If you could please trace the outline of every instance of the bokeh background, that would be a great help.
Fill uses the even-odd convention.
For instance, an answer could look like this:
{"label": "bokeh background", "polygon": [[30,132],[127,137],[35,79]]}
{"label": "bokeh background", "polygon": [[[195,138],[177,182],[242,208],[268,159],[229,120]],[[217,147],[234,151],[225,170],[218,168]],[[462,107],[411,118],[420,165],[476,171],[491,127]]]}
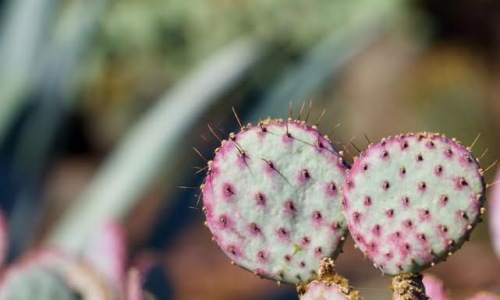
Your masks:
{"label": "bokeh background", "polygon": [[[10,235],[9,259],[13,261],[35,247],[50,245],[78,252],[88,235],[106,220],[119,219],[127,230],[130,265],[147,264],[153,266],[143,285],[160,299],[270,299],[296,299],[294,287],[280,286],[233,266],[211,241],[197,200],[198,191],[186,187],[198,187],[204,176],[198,170],[206,164],[192,148],[209,158],[219,142],[208,130],[208,123],[221,138],[239,127],[232,113],[233,106],[244,123],[270,117],[287,117],[290,103],[295,113],[312,103],[310,118],[315,122],[326,108],[319,127],[325,134],[340,124],[333,137],[355,155],[357,149],[366,147],[365,135],[375,142],[382,137],[410,131],[438,131],[469,144],[481,133],[473,149],[485,168],[500,157],[500,4],[495,0],[406,0],[103,0],[1,0],[0,7],[0,206],[8,215]],[[482,222],[469,242],[447,261],[429,270],[441,277],[456,299],[460,299],[482,289],[500,292],[500,258],[496,258],[490,244],[487,222]],[[368,299],[387,299],[389,280],[376,271],[348,241],[337,267]],[[486,182],[493,182],[494,168],[486,174]]]}

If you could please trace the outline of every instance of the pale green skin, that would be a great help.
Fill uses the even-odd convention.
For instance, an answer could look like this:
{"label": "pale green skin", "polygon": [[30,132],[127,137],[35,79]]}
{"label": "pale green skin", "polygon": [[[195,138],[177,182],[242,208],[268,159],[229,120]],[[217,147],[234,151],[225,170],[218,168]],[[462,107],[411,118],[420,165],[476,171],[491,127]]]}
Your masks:
{"label": "pale green skin", "polygon": [[[59,299],[63,300],[82,299],[114,299],[113,291],[109,290],[102,279],[87,265],[83,262],[63,252],[49,249],[42,249],[30,253],[23,259],[11,266],[3,272],[0,282],[0,300],[8,300],[19,299],[11,297],[19,297],[20,300],[29,299]],[[38,289],[46,293],[34,298],[29,297],[36,294]],[[22,286],[26,287],[23,290],[18,288]]]}
{"label": "pale green skin", "polygon": [[77,300],[81,298],[76,295],[62,278],[61,278],[54,272],[40,266],[31,266],[27,268],[19,271],[15,276],[11,276],[3,283],[0,295],[0,300],[31,300],[35,299],[42,300]]}
{"label": "pale green skin", "polygon": [[[349,178],[353,186],[345,190],[345,211],[350,231],[359,249],[373,261],[375,266],[385,273],[391,275],[419,272],[433,264],[445,259],[462,245],[479,219],[481,207],[484,203],[484,183],[478,164],[466,148],[439,135],[424,134],[420,142],[415,134],[386,139],[385,145],[379,144],[372,146],[353,164]],[[462,176],[468,184],[460,188],[457,183]],[[451,159],[443,154],[449,147],[453,153]],[[408,141],[409,147],[403,151],[401,147],[403,141]],[[403,205],[403,196],[409,197],[410,205]],[[371,205],[365,205],[365,196],[371,197]],[[394,217],[388,217],[387,210],[394,209]],[[436,176],[436,168],[442,165],[442,173]],[[443,194],[449,198],[445,205],[441,200]],[[374,229],[376,225],[380,226],[380,234],[376,235]],[[383,188],[386,180],[391,185],[388,189]],[[386,159],[382,158],[384,148],[388,153]],[[412,223],[411,228],[404,225],[409,219]],[[407,170],[405,175],[400,174],[403,166]],[[419,189],[421,182],[425,182],[425,189]],[[434,147],[428,148],[429,141],[434,142]],[[422,154],[422,162],[417,159],[417,154]],[[401,233],[400,238],[395,238],[396,231]],[[468,218],[460,217],[461,212],[465,213]],[[363,170],[364,164],[368,164],[368,170]],[[426,210],[430,213],[426,216],[422,213]],[[360,214],[357,222],[356,213]],[[411,250],[405,249],[408,244]],[[423,233],[425,239],[420,238]]]}
{"label": "pale green skin", "polygon": [[[320,136],[317,130],[297,122],[281,122],[269,121],[263,134],[258,126],[246,129],[236,135],[236,142],[229,140],[224,142],[214,159],[203,189],[203,198],[207,219],[207,224],[219,246],[236,264],[261,276],[288,283],[299,283],[311,280],[321,259],[326,256],[336,256],[339,252],[346,232],[346,228],[340,202],[342,193],[340,189],[345,179],[346,166],[339,161],[340,157],[328,140]],[[330,181],[335,182],[338,192],[334,195],[328,195],[326,191]],[[235,194],[229,197],[224,194],[224,184],[230,182]],[[260,192],[265,195],[265,205],[257,205],[256,195]],[[286,228],[290,238],[279,238],[279,228]],[[256,223],[262,232],[256,235],[250,228],[250,223]],[[239,156],[238,148],[244,151],[248,158],[244,164]],[[306,169],[310,175],[309,179],[301,181],[300,173]],[[286,204],[289,199],[293,200],[294,212],[287,211]],[[321,212],[321,222],[315,222],[313,216],[315,211]],[[287,127],[293,141],[289,143],[284,142]],[[221,216],[226,216],[228,220],[227,228],[221,225]],[[323,144],[323,148],[318,152],[317,140]],[[259,258],[259,251],[265,252],[265,259]],[[272,161],[274,169],[270,168],[266,161]],[[316,247],[321,247],[321,253],[314,253]],[[304,244],[303,237],[307,237],[311,242]],[[337,224],[338,228],[332,230],[331,224]],[[236,252],[231,254],[231,246]]]}

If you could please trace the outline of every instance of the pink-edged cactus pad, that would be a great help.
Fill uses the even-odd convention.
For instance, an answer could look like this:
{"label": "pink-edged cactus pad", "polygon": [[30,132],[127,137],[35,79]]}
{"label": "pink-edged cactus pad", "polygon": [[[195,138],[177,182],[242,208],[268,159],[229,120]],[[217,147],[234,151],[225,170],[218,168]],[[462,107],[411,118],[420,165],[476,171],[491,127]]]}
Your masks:
{"label": "pink-edged cactus pad", "polygon": [[0,300],[9,300],[16,299],[20,300],[31,299],[97,299],[102,300],[115,299],[114,291],[108,288],[96,273],[92,269],[78,261],[72,256],[58,250],[46,249],[42,249],[34,252],[31,252],[25,257],[9,268],[3,273],[0,279]]}
{"label": "pink-edged cactus pad", "polygon": [[343,204],[349,229],[358,248],[373,261],[375,266],[385,273],[392,275],[419,272],[437,262],[442,260],[461,247],[478,221],[483,210],[485,185],[480,167],[468,149],[453,139],[448,139],[438,134],[421,133],[401,135],[384,139],[379,143],[371,146],[355,160],[345,184]]}
{"label": "pink-edged cactus pad", "polygon": [[202,188],[206,224],[212,233],[215,241],[234,263],[260,276],[283,282],[298,283],[310,280],[323,256],[337,256],[346,234],[346,228],[341,206],[342,189],[345,179],[347,167],[339,153],[335,151],[328,138],[321,136],[315,128],[298,121],[267,120],[256,126],[245,126],[238,134],[231,134],[228,140],[223,141],[213,160],[209,162],[208,174]]}
{"label": "pink-edged cactus pad", "polygon": [[308,289],[306,293],[299,298],[302,300],[349,300],[354,299],[350,295],[343,292],[344,287],[338,285],[334,283],[329,282],[317,281],[313,281],[308,285]]}
{"label": "pink-edged cactus pad", "polygon": [[318,269],[318,278],[305,286],[300,286],[299,284],[298,291],[300,296],[300,300],[363,300],[359,293],[349,285],[348,280],[335,273],[333,260],[330,258],[323,258]]}

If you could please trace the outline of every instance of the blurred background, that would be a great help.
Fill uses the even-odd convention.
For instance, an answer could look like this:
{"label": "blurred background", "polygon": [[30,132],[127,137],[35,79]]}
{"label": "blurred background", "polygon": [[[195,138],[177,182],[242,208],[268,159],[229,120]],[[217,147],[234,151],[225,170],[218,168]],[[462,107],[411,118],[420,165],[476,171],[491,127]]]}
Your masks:
{"label": "blurred background", "polygon": [[[232,112],[232,106],[245,124],[269,117],[287,117],[290,102],[295,112],[312,102],[311,119],[313,124],[326,109],[319,128],[326,134],[341,123],[333,136],[355,154],[350,139],[359,149],[366,147],[365,133],[373,142],[385,136],[411,131],[438,131],[469,145],[481,133],[473,151],[486,169],[500,154],[500,1],[426,0],[405,1],[389,0],[77,0],[0,0],[0,206],[8,215],[10,235],[9,260],[14,260],[35,247],[48,244],[78,253],[89,234],[103,222],[114,219],[122,221],[127,233],[130,264],[146,264],[152,267],[143,285],[160,299],[296,299],[294,287],[280,286],[233,266],[211,240],[210,234],[203,226],[197,190],[179,187],[196,187],[202,182],[204,161],[191,147],[195,147],[208,159],[219,142],[208,130],[208,123],[221,138],[239,129]],[[481,289],[500,292],[500,258],[495,257],[489,238],[488,227],[485,221],[479,225],[470,242],[448,260],[429,270],[442,278],[458,300]],[[350,239],[338,261],[338,272],[346,276],[368,299],[388,299],[389,279],[378,272],[355,250]],[[494,168],[486,174],[486,182],[493,182]]]}

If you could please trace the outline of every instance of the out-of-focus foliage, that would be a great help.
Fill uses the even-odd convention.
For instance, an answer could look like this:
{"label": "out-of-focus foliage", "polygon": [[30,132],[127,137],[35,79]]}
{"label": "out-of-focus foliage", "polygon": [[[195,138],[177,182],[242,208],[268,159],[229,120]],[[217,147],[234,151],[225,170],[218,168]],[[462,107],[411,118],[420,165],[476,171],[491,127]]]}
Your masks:
{"label": "out-of-focus foliage", "polygon": [[[141,1],[135,0],[122,0],[112,2],[108,11],[103,17],[102,30],[91,57],[91,66],[96,67],[101,80],[109,80],[109,84],[125,77],[124,82],[135,82],[134,86],[140,86],[142,82],[159,82],[168,83],[178,78],[208,55],[232,39],[244,35],[252,35],[265,43],[280,46],[282,50],[289,53],[299,53],[355,16],[359,9],[372,5],[391,5],[395,2],[391,0],[376,1],[364,0],[355,2],[320,0],[303,1],[299,0],[280,0],[276,1],[258,0],[172,0],[168,1],[156,0]],[[134,93],[115,93],[116,98],[133,97]],[[107,97],[115,95],[107,93]]]}
{"label": "out-of-focus foliage", "polygon": [[306,50],[329,34],[371,7],[377,8],[398,6],[397,1],[391,0],[375,1],[371,0],[351,1],[327,0],[188,0],[149,0],[145,1],[133,0],[112,1],[103,17],[98,37],[88,57],[83,75],[87,83],[84,87],[84,102],[87,110],[93,115],[102,116],[95,120],[99,127],[106,128],[107,132],[99,131],[103,138],[109,140],[121,135],[119,128],[127,127],[131,119],[161,93],[209,55],[237,37],[249,36],[268,46],[272,50],[281,52],[283,57],[298,57]]}
{"label": "out-of-focus foliage", "polygon": [[172,0],[168,1],[154,0],[145,1],[129,0],[120,0],[112,3],[108,13],[104,16],[101,42],[97,44],[98,50],[117,59],[126,59],[134,55],[136,63],[140,63],[144,58],[155,57],[165,60],[165,64],[161,66],[173,74],[181,73],[234,37],[248,34],[252,34],[266,42],[277,45],[285,45],[297,51],[307,48],[327,33],[340,26],[355,15],[358,9],[364,6],[376,4],[371,0],[364,0],[355,2],[323,0],[302,1],[298,0],[280,0],[276,1],[260,0]]}

